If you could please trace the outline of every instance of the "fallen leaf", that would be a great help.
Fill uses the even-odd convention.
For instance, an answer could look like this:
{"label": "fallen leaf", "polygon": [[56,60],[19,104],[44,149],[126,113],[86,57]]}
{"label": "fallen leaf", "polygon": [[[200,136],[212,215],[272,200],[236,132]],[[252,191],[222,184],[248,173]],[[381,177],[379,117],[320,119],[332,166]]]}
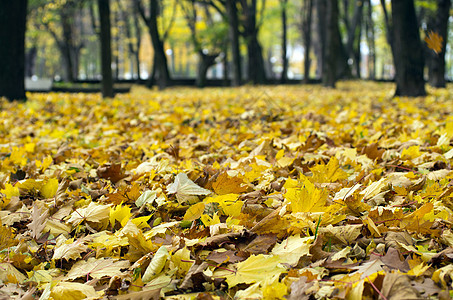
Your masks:
{"label": "fallen leaf", "polygon": [[192,181],[188,177],[186,173],[180,173],[175,177],[175,181],[167,187],[167,192],[170,194],[176,194],[177,199],[180,204],[195,201],[199,201],[197,196],[202,195],[208,195],[212,192],[199,186]]}
{"label": "fallen leaf", "polygon": [[228,282],[229,287],[233,287],[241,283],[245,283],[247,284],[264,281],[267,278],[275,275],[279,275],[287,269],[280,265],[281,259],[277,256],[273,256],[265,255],[259,254],[261,255],[252,255],[246,260],[237,264],[235,273],[230,275],[226,276],[227,284]]}
{"label": "fallen leaf", "polygon": [[123,270],[129,268],[130,262],[126,260],[115,261],[115,260],[108,258],[102,258],[98,259],[94,258],[90,258],[86,261],[82,260],[75,263],[69,271],[65,277],[69,280],[73,280],[82,277],[88,278],[88,276],[92,278],[100,279],[104,277],[111,277],[117,275],[121,275]]}

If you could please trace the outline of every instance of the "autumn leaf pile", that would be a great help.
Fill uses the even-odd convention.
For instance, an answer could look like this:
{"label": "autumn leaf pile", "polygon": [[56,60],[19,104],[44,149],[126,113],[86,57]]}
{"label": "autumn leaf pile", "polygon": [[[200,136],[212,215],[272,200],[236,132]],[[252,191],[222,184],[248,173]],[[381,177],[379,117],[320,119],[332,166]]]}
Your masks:
{"label": "autumn leaf pile", "polygon": [[391,98],[393,85],[358,82],[341,83],[335,91],[316,86],[252,87],[201,90],[176,88],[158,92],[136,87],[129,93],[105,101],[95,94],[30,94],[27,103],[0,102],[0,299],[33,299],[159,299],[361,299],[449,299],[452,295],[453,259],[453,174],[451,167],[453,156],[453,95],[451,90],[431,90],[426,99]]}

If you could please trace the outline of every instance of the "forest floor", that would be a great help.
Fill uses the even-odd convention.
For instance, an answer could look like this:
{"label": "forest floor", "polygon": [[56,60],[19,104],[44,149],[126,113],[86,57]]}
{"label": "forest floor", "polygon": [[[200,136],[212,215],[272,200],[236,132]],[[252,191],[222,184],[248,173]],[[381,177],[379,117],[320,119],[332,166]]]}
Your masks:
{"label": "forest floor", "polygon": [[163,91],[151,91],[137,86],[113,99],[102,100],[99,94],[30,93],[27,103],[0,102],[0,299],[82,299],[86,298],[143,299],[333,299],[450,299],[453,295],[453,233],[451,228],[453,220],[453,89],[430,90],[426,98],[392,98],[393,84],[362,82],[341,82],[335,90],[314,86],[243,87],[234,89],[211,88],[207,89],[174,88]]}

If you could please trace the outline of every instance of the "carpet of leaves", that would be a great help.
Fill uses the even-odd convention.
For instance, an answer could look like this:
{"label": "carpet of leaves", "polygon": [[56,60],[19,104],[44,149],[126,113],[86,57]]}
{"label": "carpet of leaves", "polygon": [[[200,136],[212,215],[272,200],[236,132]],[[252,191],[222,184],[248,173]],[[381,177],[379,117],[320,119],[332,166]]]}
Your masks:
{"label": "carpet of leaves", "polygon": [[453,294],[453,231],[453,174],[451,167],[453,156],[453,93],[450,89],[432,90],[427,98],[391,98],[393,85],[362,82],[346,82],[333,91],[316,86],[244,87],[236,89],[171,89],[164,91],[152,91],[137,87],[129,93],[105,101],[95,94],[30,94],[27,103],[0,102],[0,299],[160,299],[378,299],[449,299]]}

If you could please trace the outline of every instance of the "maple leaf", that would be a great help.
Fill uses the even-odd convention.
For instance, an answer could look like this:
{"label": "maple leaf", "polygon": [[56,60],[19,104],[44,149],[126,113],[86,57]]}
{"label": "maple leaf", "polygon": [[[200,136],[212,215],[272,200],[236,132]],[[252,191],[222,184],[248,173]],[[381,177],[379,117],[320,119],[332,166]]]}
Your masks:
{"label": "maple leaf", "polygon": [[74,211],[68,221],[69,223],[78,224],[84,221],[87,221],[95,223],[103,223],[108,220],[110,212],[110,206],[106,205],[98,204],[94,202],[90,202],[88,206],[84,208],[80,208]]}
{"label": "maple leaf", "polygon": [[313,242],[313,237],[307,237],[301,238],[299,234],[291,236],[276,245],[272,250],[272,254],[279,256],[282,262],[288,263],[290,265],[296,265],[300,258],[306,255],[310,255],[310,250],[311,242]]}
{"label": "maple leaf", "polygon": [[221,173],[220,173],[212,184],[212,188],[216,194],[220,195],[229,194],[239,194],[244,192],[248,190],[248,188],[240,177],[231,177],[227,174],[229,173],[225,171]]}
{"label": "maple leaf", "polygon": [[65,260],[81,258],[81,254],[89,249],[87,247],[81,239],[74,241],[71,239],[65,241],[61,241],[61,237],[54,251],[54,253],[52,259],[67,259]]}
{"label": "maple leaf", "polygon": [[339,180],[348,179],[348,174],[340,168],[339,161],[334,155],[329,161],[328,165],[318,165],[310,169],[313,173],[313,182],[335,182]]}
{"label": "maple leaf", "polygon": [[199,195],[208,195],[212,192],[199,186],[192,181],[188,177],[186,173],[180,173],[175,177],[175,181],[167,187],[167,192],[170,194],[176,194],[176,198],[180,204],[187,202],[197,201]]}
{"label": "maple leaf", "polygon": [[314,184],[309,181],[306,177],[302,178],[303,188],[288,188],[284,196],[287,201],[291,203],[291,208],[293,212],[311,212],[324,211],[327,197],[327,191],[316,188]]}
{"label": "maple leaf", "polygon": [[443,45],[443,37],[438,34],[437,32],[431,31],[430,31],[426,37],[424,39],[428,47],[429,48],[435,52],[437,54],[438,54],[442,51]]}
{"label": "maple leaf", "polygon": [[52,288],[50,295],[53,299],[58,300],[79,299],[92,298],[90,297],[96,298],[99,296],[96,292],[93,286],[85,284],[74,282],[60,282]]}
{"label": "maple leaf", "polygon": [[0,280],[5,283],[23,283],[26,279],[25,275],[24,275],[11,264],[9,263],[0,263],[0,271],[1,269],[0,276]]}
{"label": "maple leaf", "polygon": [[247,284],[264,281],[268,277],[280,274],[286,270],[283,266],[280,265],[281,259],[277,256],[272,256],[260,254],[258,255],[252,255],[246,260],[237,264],[235,273],[227,276],[226,277],[227,282],[230,287],[233,287],[241,283],[247,283]]}
{"label": "maple leaf", "polygon": [[378,259],[374,260],[363,263],[359,266],[355,267],[353,267],[353,269],[358,270],[352,274],[356,273],[360,274],[360,278],[363,279],[373,274],[382,270],[382,266],[385,265],[383,262]]}
{"label": "maple leaf", "polygon": [[45,223],[47,219],[48,215],[48,210],[43,208],[38,207],[38,206],[35,201],[33,204],[32,222],[26,226],[31,230],[31,234],[34,239],[39,238],[42,233],[42,232],[45,227]]}
{"label": "maple leaf", "polygon": [[126,260],[115,261],[115,260],[108,258],[103,258],[97,259],[92,257],[86,261],[82,260],[75,263],[69,271],[65,277],[69,280],[73,280],[78,278],[83,277],[87,278],[88,276],[92,278],[100,279],[104,277],[111,277],[122,274],[122,269],[126,269],[130,266],[130,262]]}

